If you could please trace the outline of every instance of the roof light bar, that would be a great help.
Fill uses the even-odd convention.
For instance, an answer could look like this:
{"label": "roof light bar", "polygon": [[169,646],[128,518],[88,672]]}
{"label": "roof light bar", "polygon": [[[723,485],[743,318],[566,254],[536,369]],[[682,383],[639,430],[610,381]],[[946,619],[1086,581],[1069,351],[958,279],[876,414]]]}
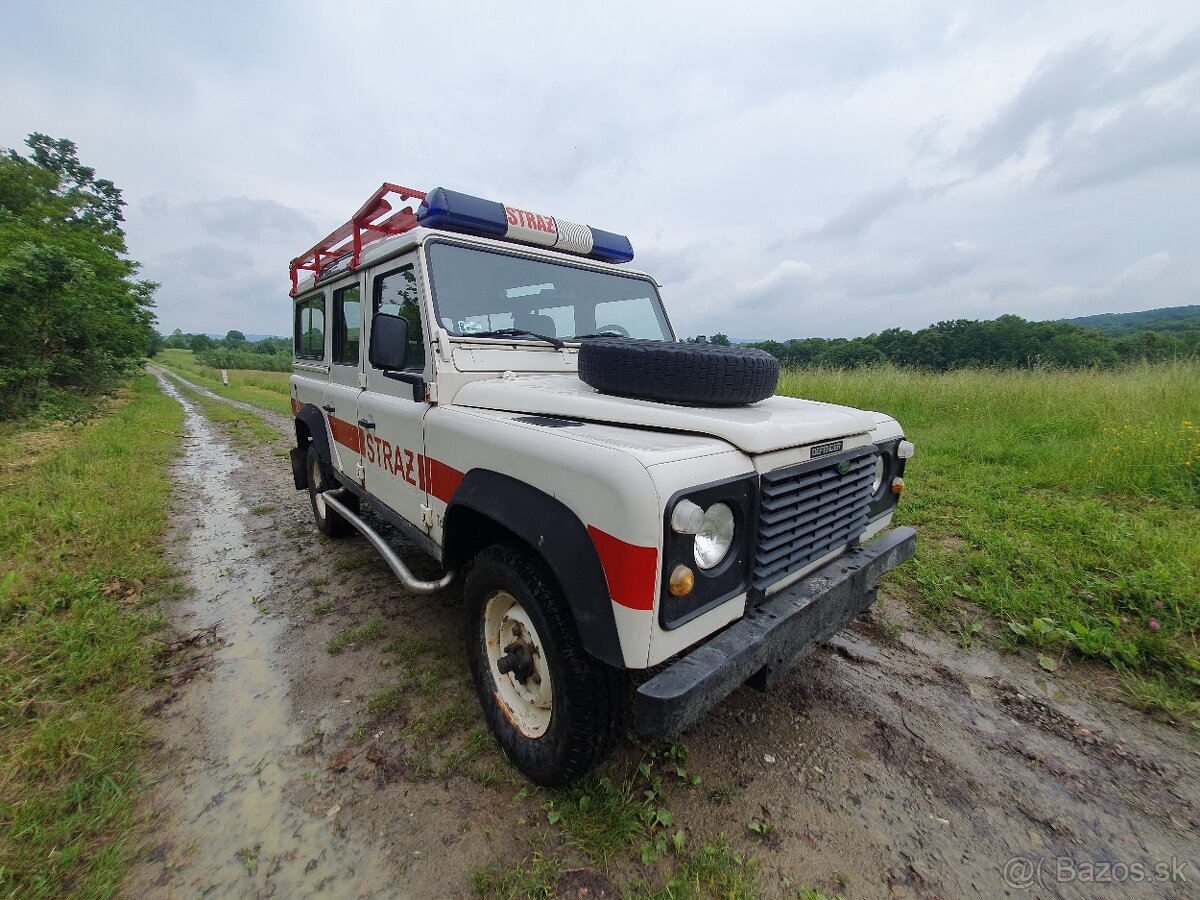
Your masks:
{"label": "roof light bar", "polygon": [[416,214],[419,224],[426,227],[473,234],[543,246],[609,262],[621,263],[633,260],[633,250],[629,239],[625,236],[508,206],[495,202],[439,187],[427,193]]}

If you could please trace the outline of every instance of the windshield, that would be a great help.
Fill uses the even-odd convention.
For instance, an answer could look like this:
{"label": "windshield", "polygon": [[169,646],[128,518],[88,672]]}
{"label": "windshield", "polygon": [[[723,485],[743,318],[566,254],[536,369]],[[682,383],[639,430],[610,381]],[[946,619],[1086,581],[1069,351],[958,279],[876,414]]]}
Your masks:
{"label": "windshield", "polygon": [[434,241],[428,247],[434,302],[439,323],[452,335],[469,336],[511,330],[565,340],[602,333],[654,340],[673,340],[656,288],[647,278],[598,271],[500,252]]}

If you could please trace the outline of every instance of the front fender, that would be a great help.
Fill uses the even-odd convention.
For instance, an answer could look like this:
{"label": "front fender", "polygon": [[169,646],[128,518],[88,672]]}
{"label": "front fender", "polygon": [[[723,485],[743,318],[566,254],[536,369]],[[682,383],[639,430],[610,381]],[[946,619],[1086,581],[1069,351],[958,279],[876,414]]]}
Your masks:
{"label": "front fender", "polygon": [[614,667],[625,667],[604,569],[584,523],[563,503],[528,483],[490,470],[472,469],[464,477],[447,508],[443,542],[444,564],[449,568],[461,568],[475,543],[467,532],[473,519],[468,510],[486,517],[521,539],[539,554],[558,581],[578,629],[585,650],[594,657]]}

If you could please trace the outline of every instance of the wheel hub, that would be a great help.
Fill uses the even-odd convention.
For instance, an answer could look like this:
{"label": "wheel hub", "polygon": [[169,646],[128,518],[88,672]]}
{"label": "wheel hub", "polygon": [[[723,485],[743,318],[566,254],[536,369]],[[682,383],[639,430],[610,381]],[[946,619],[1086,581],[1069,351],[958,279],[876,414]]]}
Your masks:
{"label": "wheel hub", "polygon": [[526,610],[509,592],[501,590],[490,595],[484,606],[484,634],[488,658],[499,708],[514,727],[526,737],[537,738],[544,734],[549,726],[552,713],[552,683],[549,669],[538,633]]}

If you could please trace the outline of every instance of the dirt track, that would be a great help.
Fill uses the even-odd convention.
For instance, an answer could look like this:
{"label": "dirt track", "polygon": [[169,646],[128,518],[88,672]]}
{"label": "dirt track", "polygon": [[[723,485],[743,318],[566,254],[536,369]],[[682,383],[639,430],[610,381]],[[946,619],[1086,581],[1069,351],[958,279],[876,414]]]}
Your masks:
{"label": "dirt track", "polygon": [[[538,846],[576,858],[540,808],[552,795],[524,788],[483,731],[463,655],[457,591],[429,598],[408,597],[362,539],[321,541],[279,446],[237,451],[183,398],[188,414],[169,551],[193,590],[171,613],[181,642],[173,691],[154,706],[164,746],[158,755],[153,828],[126,891],[130,896],[472,896],[471,870],[488,863],[511,864]],[[1049,676],[1021,656],[1001,656],[922,631],[901,599],[885,596],[869,616],[807,659],[773,694],[742,688],[684,737],[699,787],[672,786],[666,801],[693,844],[725,832],[736,849],[757,859],[762,896],[793,898],[801,885],[846,897],[1200,896],[1200,743],[1106,698],[1084,680],[1108,676],[1094,667]],[[609,863],[613,883],[657,876],[632,850]],[[617,782],[635,771],[642,750],[627,743],[604,769]],[[404,555],[418,572],[430,577],[433,565],[410,548]],[[751,819],[768,822],[766,836],[746,829]],[[1136,880],[1128,866],[1144,866],[1148,878]]]}

